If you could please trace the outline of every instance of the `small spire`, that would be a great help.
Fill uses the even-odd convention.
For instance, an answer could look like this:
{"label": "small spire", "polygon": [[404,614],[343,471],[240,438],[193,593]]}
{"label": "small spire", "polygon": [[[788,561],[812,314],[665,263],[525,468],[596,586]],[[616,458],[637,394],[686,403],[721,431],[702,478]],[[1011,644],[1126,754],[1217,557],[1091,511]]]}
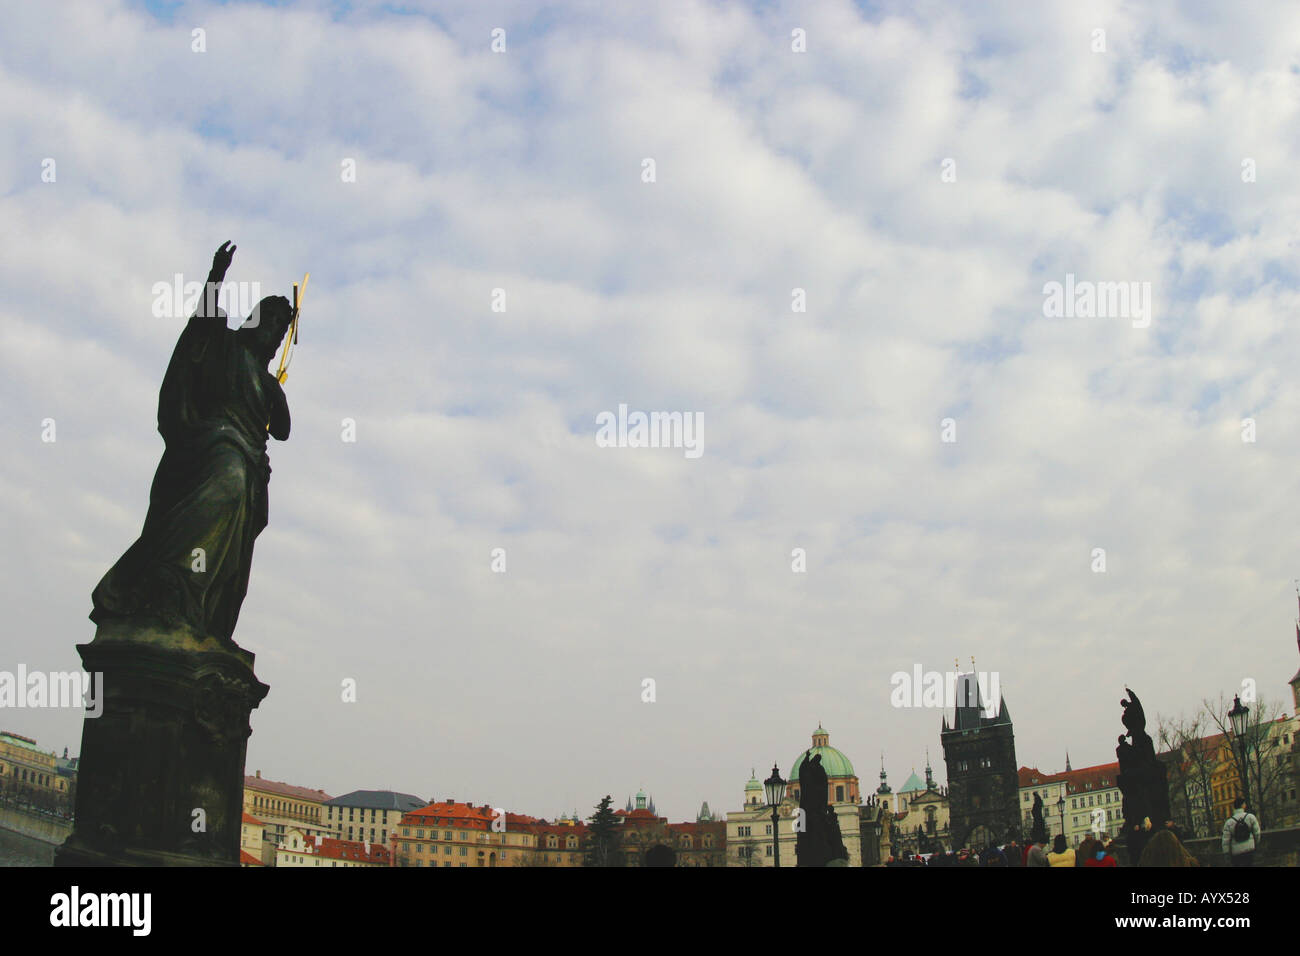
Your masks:
{"label": "small spire", "polygon": [[1072,772],[1072,769],[1069,756],[1068,748],[1066,753],[1065,772]]}

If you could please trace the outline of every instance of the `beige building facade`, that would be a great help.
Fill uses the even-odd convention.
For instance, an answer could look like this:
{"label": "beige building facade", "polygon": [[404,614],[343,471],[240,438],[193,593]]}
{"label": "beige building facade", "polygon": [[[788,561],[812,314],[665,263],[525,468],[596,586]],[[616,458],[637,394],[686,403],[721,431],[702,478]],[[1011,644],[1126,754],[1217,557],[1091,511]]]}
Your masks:
{"label": "beige building facade", "polygon": [[260,769],[255,775],[244,777],[244,802],[243,811],[266,825],[266,836],[275,846],[282,843],[289,829],[298,828],[308,835],[336,836],[324,823],[324,804],[332,798],[326,792],[262,778]]}

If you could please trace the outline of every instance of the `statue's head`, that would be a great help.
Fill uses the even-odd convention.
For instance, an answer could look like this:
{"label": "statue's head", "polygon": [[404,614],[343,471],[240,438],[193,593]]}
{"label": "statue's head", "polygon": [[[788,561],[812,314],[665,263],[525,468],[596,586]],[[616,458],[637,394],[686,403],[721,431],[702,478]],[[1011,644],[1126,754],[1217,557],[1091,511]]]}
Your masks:
{"label": "statue's head", "polygon": [[283,296],[270,296],[263,299],[255,306],[251,315],[237,331],[243,344],[264,364],[269,364],[273,359],[290,325],[292,318],[292,307],[288,299]]}

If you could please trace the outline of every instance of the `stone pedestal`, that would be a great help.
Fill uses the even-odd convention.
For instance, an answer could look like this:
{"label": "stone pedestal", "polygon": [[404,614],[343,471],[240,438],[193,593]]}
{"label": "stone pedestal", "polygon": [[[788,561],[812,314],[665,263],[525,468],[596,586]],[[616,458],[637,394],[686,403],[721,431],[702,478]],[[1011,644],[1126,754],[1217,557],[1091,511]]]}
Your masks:
{"label": "stone pedestal", "polygon": [[253,675],[253,655],[231,643],[195,634],[187,628],[162,628],[113,621],[100,626],[92,643],[77,646],[86,672],[102,675],[102,715],[83,721],[73,832],[55,856],[55,866],[237,866],[239,862],[244,772],[250,713],[270,690]]}

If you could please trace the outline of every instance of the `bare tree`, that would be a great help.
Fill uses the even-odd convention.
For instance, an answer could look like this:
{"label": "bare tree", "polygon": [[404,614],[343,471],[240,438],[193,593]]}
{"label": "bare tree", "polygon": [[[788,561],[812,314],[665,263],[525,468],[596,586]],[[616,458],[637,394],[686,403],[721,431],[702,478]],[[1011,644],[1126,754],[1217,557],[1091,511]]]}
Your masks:
{"label": "bare tree", "polygon": [[745,867],[755,867],[763,865],[757,855],[757,851],[760,845],[759,841],[750,839],[745,841],[741,848],[741,858]]}
{"label": "bare tree", "polygon": [[1191,717],[1158,717],[1157,744],[1166,763],[1171,804],[1176,818],[1189,835],[1207,835],[1213,833],[1212,776],[1215,768],[1217,748],[1208,732],[1211,724],[1208,714],[1203,711]]}
{"label": "bare tree", "polygon": [[1228,714],[1232,706],[1222,694],[1217,701],[1203,701],[1209,720],[1226,736],[1231,760],[1239,779],[1248,779],[1252,810],[1265,826],[1272,816],[1269,812],[1278,802],[1288,770],[1288,756],[1281,743],[1280,734],[1283,725],[1278,721],[1285,711],[1280,705],[1259,697],[1251,704],[1243,741],[1239,742],[1235,736]]}

